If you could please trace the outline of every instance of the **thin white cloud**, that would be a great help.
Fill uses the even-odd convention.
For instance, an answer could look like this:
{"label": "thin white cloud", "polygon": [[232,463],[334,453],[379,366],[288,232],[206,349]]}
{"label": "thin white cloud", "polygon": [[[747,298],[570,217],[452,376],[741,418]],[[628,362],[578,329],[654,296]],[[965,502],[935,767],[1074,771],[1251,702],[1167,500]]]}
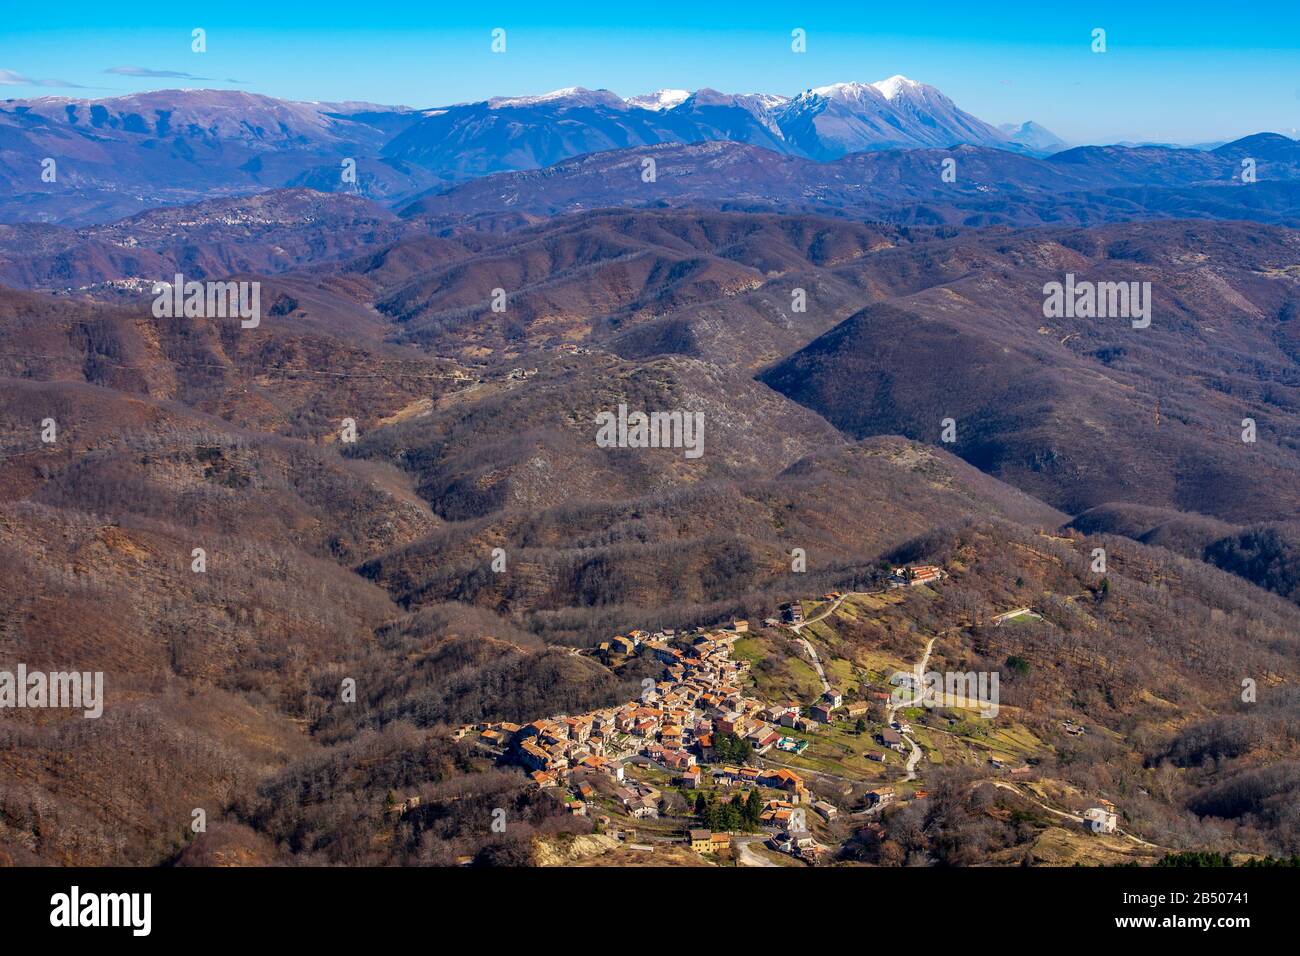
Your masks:
{"label": "thin white cloud", "polygon": [[122,66],[106,69],[104,73],[136,77],[184,79],[206,81],[212,81],[213,78],[195,75],[184,71],[158,70],[136,66]]}
{"label": "thin white cloud", "polygon": [[51,78],[45,79],[32,78],[13,70],[0,68],[0,86],[28,86],[74,88],[81,89],[86,88],[78,84],[72,83],[64,80]]}
{"label": "thin white cloud", "polygon": [[[184,71],[160,70],[136,66],[120,66],[104,70],[105,73],[133,77],[179,79],[212,82],[217,82],[217,78],[195,75]],[[244,81],[233,78],[226,78],[224,82],[243,85]]]}

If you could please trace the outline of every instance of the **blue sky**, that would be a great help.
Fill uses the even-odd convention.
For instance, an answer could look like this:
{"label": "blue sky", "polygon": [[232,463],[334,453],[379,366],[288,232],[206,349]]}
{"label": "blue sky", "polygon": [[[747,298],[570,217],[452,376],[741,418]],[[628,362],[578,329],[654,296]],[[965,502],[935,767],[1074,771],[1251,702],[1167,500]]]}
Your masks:
{"label": "blue sky", "polygon": [[[848,80],[874,81],[898,73],[938,86],[967,111],[993,123],[1037,120],[1073,143],[1136,140],[1202,142],[1269,129],[1300,136],[1300,4],[1236,5],[1219,3],[955,4],[932,2],[852,4],[612,2],[595,6],[505,2],[447,5],[390,0],[373,5],[333,1],[182,4],[152,1],[42,4],[0,0],[0,97],[63,95],[94,97],[179,86],[234,88],[301,100],[349,100],[427,106],[576,86],[611,89],[623,96],[665,87],[794,93],[807,87]],[[490,53],[490,31],[497,26],[507,30],[507,53]],[[790,30],[807,30],[808,53],[791,53]],[[190,30],[207,30],[208,52],[190,52]],[[1107,30],[1107,53],[1091,52],[1091,30]],[[170,72],[179,76],[141,75],[141,71]]]}

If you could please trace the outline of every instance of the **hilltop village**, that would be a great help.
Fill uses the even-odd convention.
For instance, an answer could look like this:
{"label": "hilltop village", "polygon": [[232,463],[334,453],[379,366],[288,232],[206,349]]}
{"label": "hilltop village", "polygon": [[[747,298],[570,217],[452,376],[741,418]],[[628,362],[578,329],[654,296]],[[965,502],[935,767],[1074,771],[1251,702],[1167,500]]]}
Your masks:
{"label": "hilltop village", "polygon": [[[732,659],[732,646],[749,624],[738,620],[728,629],[704,629],[684,633],[635,631],[615,637],[599,651],[611,661],[644,653],[664,664],[665,678],[647,687],[640,700],[584,714],[540,719],[522,726],[510,723],[481,724],[459,729],[458,736],[476,735],[475,742],[500,757],[522,764],[538,789],[564,788],[571,792],[568,807],[573,814],[588,814],[597,776],[608,781],[621,808],[632,820],[658,819],[661,788],[636,780],[638,770],[649,765],[668,773],[672,785],[694,792],[707,782],[718,788],[771,792],[762,798],[761,823],[778,827],[777,841],[796,853],[815,856],[824,850],[808,830],[807,813],[809,807],[832,819],[839,809],[822,801],[814,801],[801,773],[779,767],[760,769],[743,765],[744,756],[768,754],[783,738],[782,727],[813,731],[817,722],[796,702],[768,703],[742,691],[750,664]],[[690,833],[693,849],[706,850],[731,839],[696,829]],[[822,719],[840,704],[835,694],[814,708]]]}
{"label": "hilltop village", "polygon": [[[634,630],[601,643],[593,652],[606,664],[614,667],[645,654],[664,666],[661,680],[647,682],[639,700],[582,714],[553,716],[522,725],[507,722],[481,723],[458,728],[455,738],[468,740],[498,760],[523,766],[535,788],[562,791],[570,814],[594,817],[602,829],[636,846],[637,823],[616,824],[614,814],[598,812],[603,801],[625,821],[657,821],[666,788],[697,794],[696,810],[707,812],[720,802],[740,809],[729,818],[767,836],[767,847],[809,862],[817,862],[829,849],[813,832],[812,822],[831,823],[846,810],[828,799],[815,797],[803,772],[779,764],[781,755],[802,753],[810,736],[842,719],[862,727],[870,712],[881,726],[878,733],[861,741],[872,748],[863,756],[884,764],[887,750],[903,754],[916,745],[906,737],[908,726],[892,719],[889,688],[872,689],[863,699],[848,702],[829,686],[811,707],[796,701],[764,701],[746,690],[751,663],[732,655],[736,642],[751,631],[749,621],[738,620],[723,628],[702,628],[684,632]],[[729,835],[695,827],[685,834],[692,849],[704,853],[725,851],[733,841]],[[866,806],[857,815],[865,825],[899,797],[893,786],[878,786],[865,793]],[[939,567],[904,568],[891,579],[890,588],[938,583],[945,575]],[[764,626],[784,626],[795,632],[806,622],[802,602],[782,606],[782,618],[765,620]],[[824,596],[833,609],[844,596],[834,591]]]}

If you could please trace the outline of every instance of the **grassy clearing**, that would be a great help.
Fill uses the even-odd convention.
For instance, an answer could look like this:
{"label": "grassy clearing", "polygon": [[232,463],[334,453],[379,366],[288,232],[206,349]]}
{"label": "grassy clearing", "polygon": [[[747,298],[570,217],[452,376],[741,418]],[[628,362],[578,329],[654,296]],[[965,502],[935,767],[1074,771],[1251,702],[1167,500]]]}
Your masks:
{"label": "grassy clearing", "polygon": [[913,724],[913,736],[922,747],[937,757],[932,763],[966,764],[973,766],[986,766],[991,758],[1000,759],[1012,765],[1019,765],[1031,757],[1041,757],[1050,753],[1051,748],[1037,737],[1025,726],[1009,718],[1004,714],[992,720],[981,719],[972,711],[953,711],[963,717],[951,727],[945,720],[938,719],[929,725]]}
{"label": "grassy clearing", "polygon": [[750,677],[755,695],[768,703],[784,702],[791,699],[806,702],[814,700],[822,694],[822,682],[804,655],[789,654],[770,639],[757,635],[737,640],[733,648],[734,657],[751,661]]}
{"label": "grassy clearing", "polygon": [[817,771],[869,783],[880,782],[902,770],[903,758],[891,751],[887,752],[887,762],[883,764],[865,759],[864,752],[882,750],[874,741],[874,734],[880,729],[878,725],[869,725],[868,730],[861,735],[853,734],[853,723],[838,721],[830,726],[819,726],[817,733],[807,734],[795,731],[786,731],[789,736],[809,741],[809,747],[799,756],[774,750],[766,756],[771,760],[801,769]]}
{"label": "grassy clearing", "polygon": [[769,644],[757,636],[738,638],[732,647],[732,655],[735,659],[748,661],[752,664],[769,655]]}

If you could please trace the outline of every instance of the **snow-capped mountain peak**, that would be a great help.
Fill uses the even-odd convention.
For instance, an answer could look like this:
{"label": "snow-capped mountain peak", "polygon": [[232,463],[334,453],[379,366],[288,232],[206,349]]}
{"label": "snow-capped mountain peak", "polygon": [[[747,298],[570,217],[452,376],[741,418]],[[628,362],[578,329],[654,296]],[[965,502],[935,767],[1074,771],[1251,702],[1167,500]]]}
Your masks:
{"label": "snow-capped mountain peak", "polygon": [[790,102],[790,97],[778,94],[758,93],[742,94],[739,98],[756,106],[770,111],[785,105]]}
{"label": "snow-capped mountain peak", "polygon": [[843,103],[859,103],[865,101],[879,100],[882,94],[875,84],[871,84],[856,82],[843,82],[812,88],[803,96],[810,96]]}
{"label": "snow-capped mountain peak", "polygon": [[628,105],[656,111],[671,109],[681,104],[691,95],[690,91],[682,89],[662,89],[651,93],[643,94],[630,97],[625,100]]}
{"label": "snow-capped mountain peak", "polygon": [[592,90],[581,87],[568,87],[537,95],[508,97],[493,97],[487,101],[489,108],[496,109],[524,108],[538,106],[599,106],[622,108],[626,105],[622,99],[608,90]]}
{"label": "snow-capped mountain peak", "polygon": [[874,83],[844,82],[808,89],[774,114],[787,142],[796,150],[820,159],[833,159],[850,152],[884,148],[945,147],[966,143],[988,146],[1006,146],[1007,136],[961,110],[939,90],[898,74]]}
{"label": "snow-capped mountain peak", "polygon": [[886,99],[891,101],[903,93],[923,89],[923,84],[901,75],[895,75],[870,85]]}
{"label": "snow-capped mountain peak", "polygon": [[896,75],[873,83],[851,82],[837,83],[810,89],[807,94],[828,100],[845,103],[878,102],[882,99],[888,102],[915,92],[924,92],[928,88],[923,84],[901,75]]}

